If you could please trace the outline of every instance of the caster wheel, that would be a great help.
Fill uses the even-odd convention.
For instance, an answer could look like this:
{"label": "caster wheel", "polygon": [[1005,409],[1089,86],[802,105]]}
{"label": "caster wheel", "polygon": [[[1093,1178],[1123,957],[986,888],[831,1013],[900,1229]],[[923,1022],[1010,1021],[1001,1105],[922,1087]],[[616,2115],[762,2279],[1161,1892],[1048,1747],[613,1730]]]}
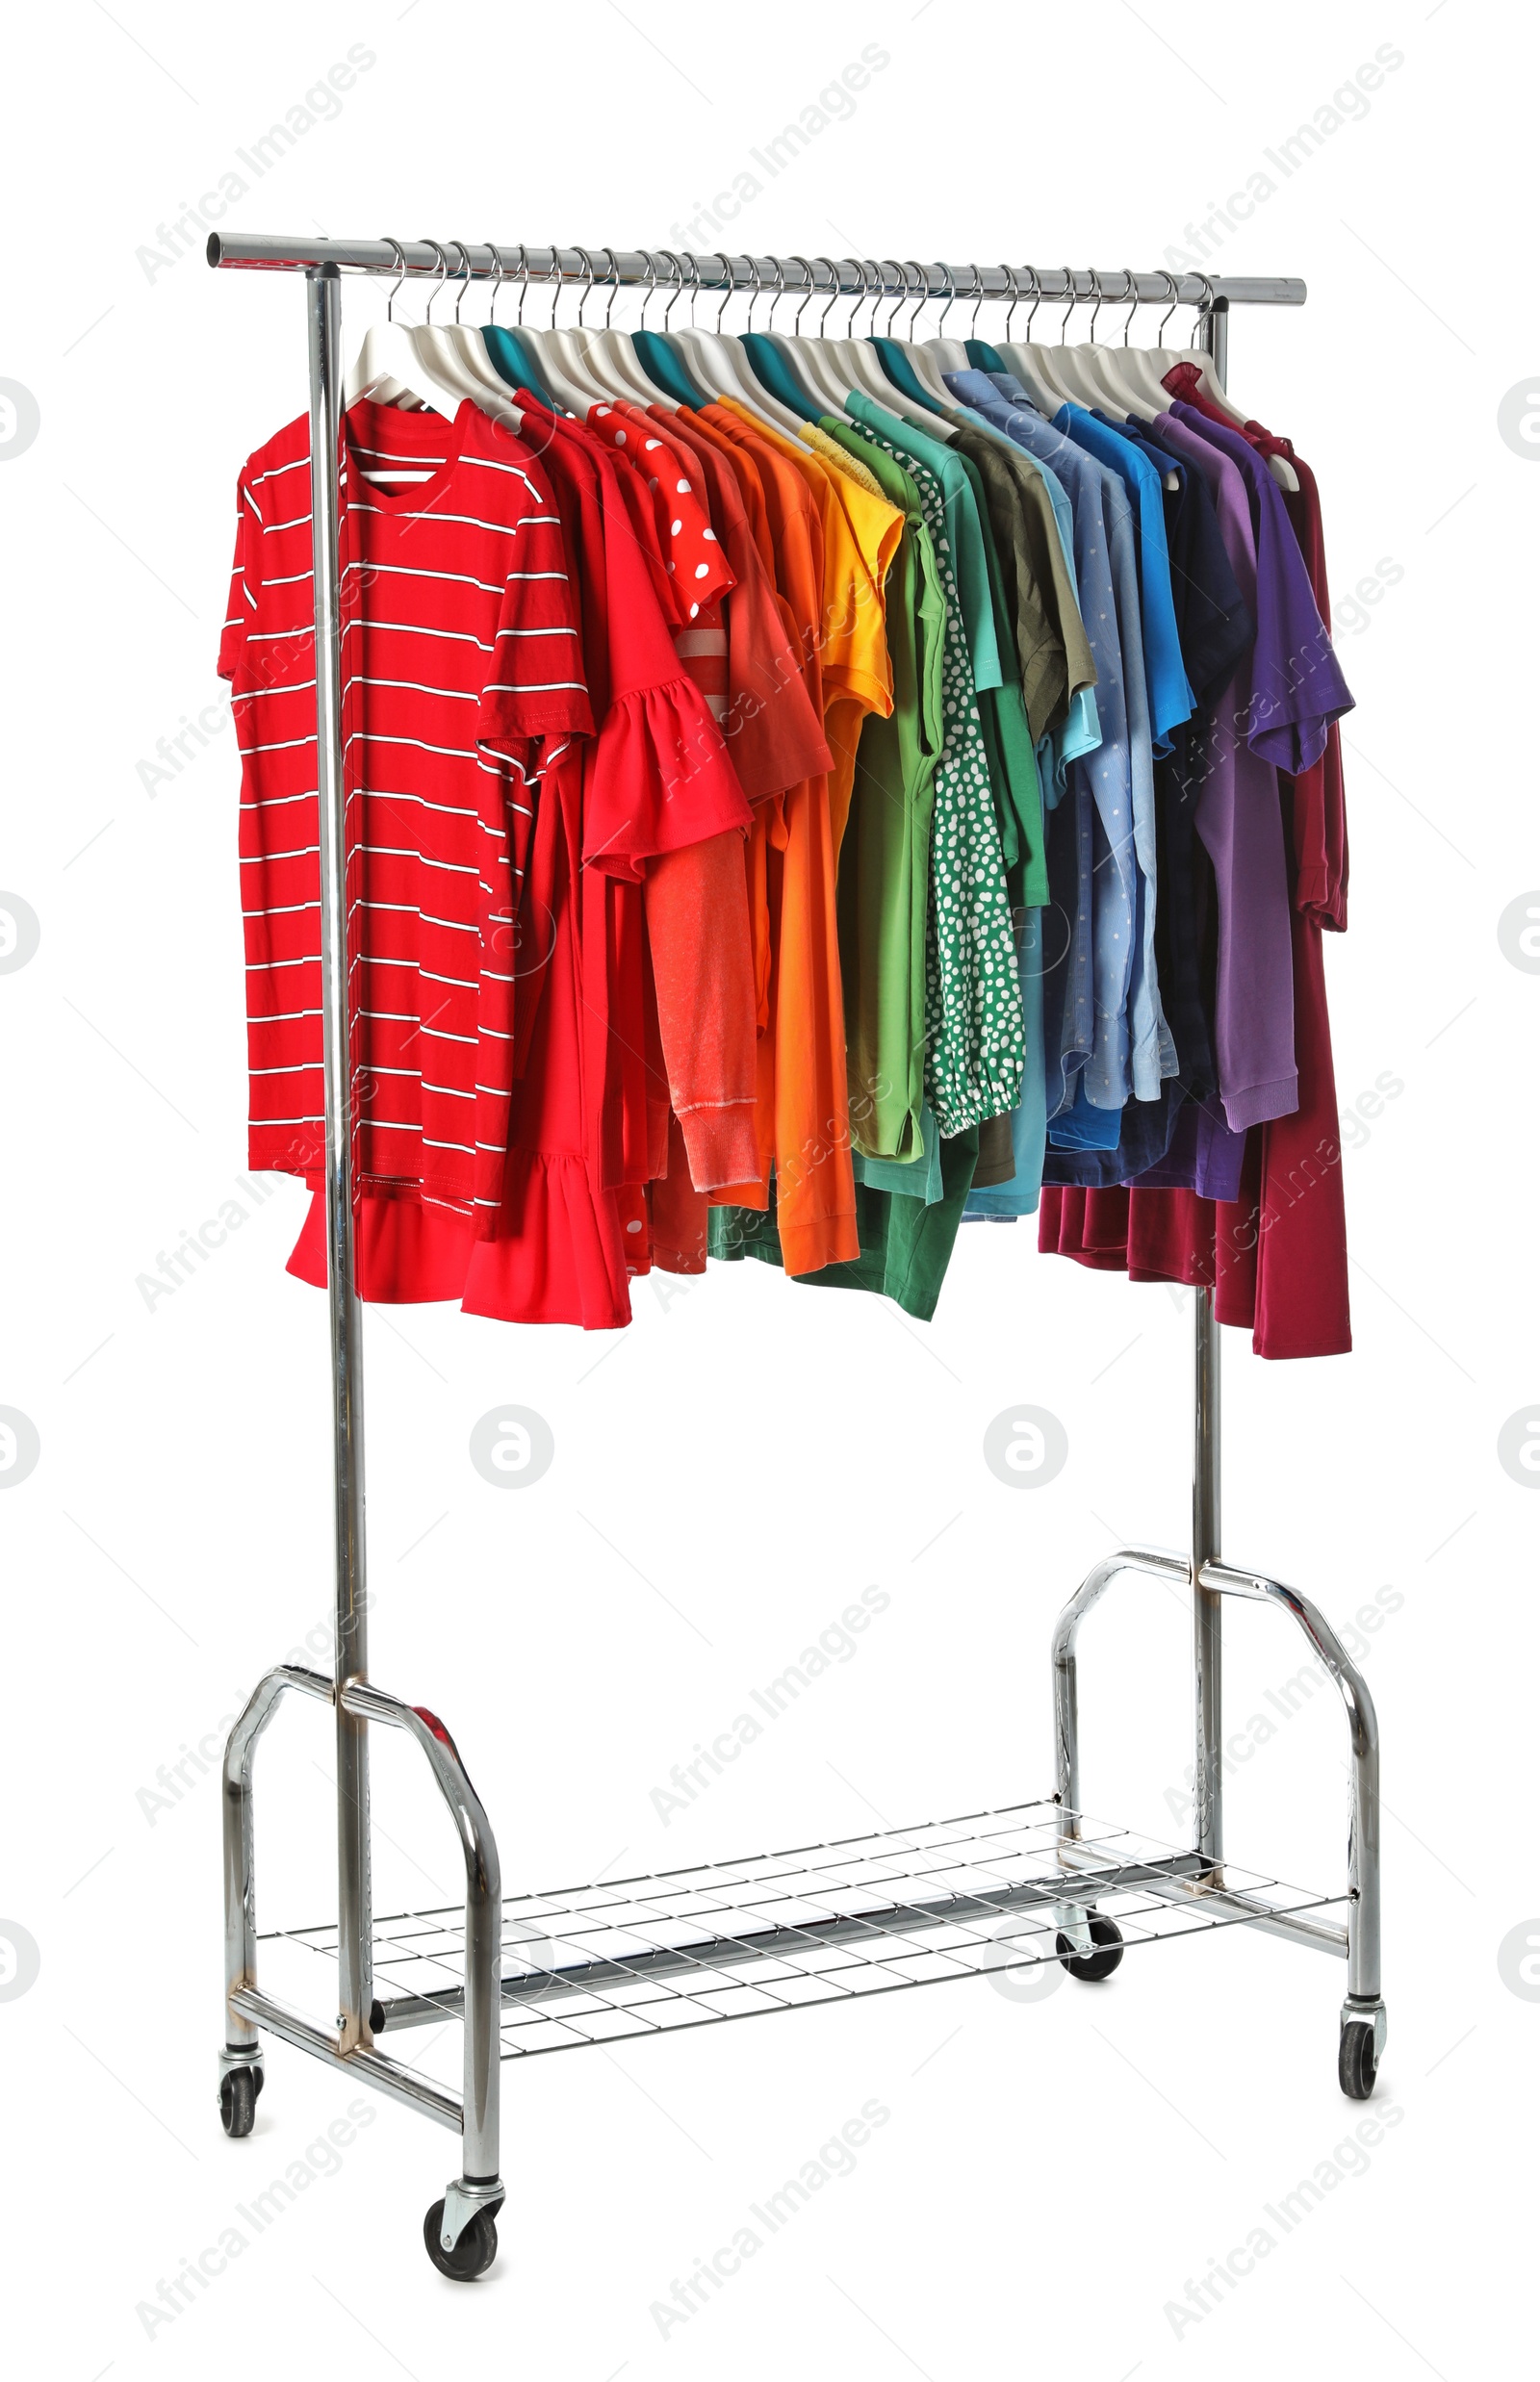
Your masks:
{"label": "caster wheel", "polygon": [[1359,2101],[1367,2100],[1373,2095],[1377,2072],[1377,2058],[1373,2025],[1359,2021],[1345,2023],[1340,2036],[1338,2072],[1340,2087],[1345,2096]]}
{"label": "caster wheel", "polygon": [[445,2203],[441,2198],[430,2207],[424,2220],[424,2241],[431,2263],[442,2275],[457,2281],[473,2281],[486,2272],[495,2261],[498,2245],[495,2213],[485,2209],[478,2211],[460,2236],[452,2251],[445,2251],[441,2239]]}
{"label": "caster wheel", "polygon": [[256,2098],[263,2087],[263,2070],[242,2067],[230,2071],[221,2079],[218,2095],[221,2119],[225,2133],[232,2139],[244,2139],[253,2132]]}
{"label": "caster wheel", "polygon": [[1093,1943],[1101,1948],[1090,1954],[1075,1954],[1069,1937],[1061,1931],[1056,1937],[1056,1949],[1062,1965],[1073,1977],[1086,1982],[1101,1982],[1111,1976],[1119,1965],[1123,1955],[1123,1939],[1115,1922],[1094,1912],[1089,1919],[1090,1933]]}

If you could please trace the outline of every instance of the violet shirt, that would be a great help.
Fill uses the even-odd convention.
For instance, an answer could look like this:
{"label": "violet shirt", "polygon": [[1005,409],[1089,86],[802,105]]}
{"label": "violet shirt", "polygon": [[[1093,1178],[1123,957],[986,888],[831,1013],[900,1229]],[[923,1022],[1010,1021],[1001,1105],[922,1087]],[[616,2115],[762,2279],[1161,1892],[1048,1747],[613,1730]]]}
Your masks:
{"label": "violet shirt", "polygon": [[1259,632],[1190,748],[1196,787],[1195,826],[1214,865],[1218,899],[1218,948],[1215,1000],[1215,1057],[1224,1115],[1233,1131],[1294,1112],[1299,1105],[1294,1041],[1294,994],[1289,887],[1277,771],[1247,740],[1253,714],[1252,658],[1263,647],[1257,558],[1247,483],[1237,463],[1193,427],[1192,408],[1173,408],[1156,421],[1161,440],[1199,471],[1210,489],[1232,573]]}
{"label": "violet shirt", "polygon": [[1316,602],[1305,561],[1279,489],[1263,458],[1249,441],[1183,401],[1176,401],[1169,415],[1233,462],[1246,483],[1257,564],[1257,636],[1251,670],[1251,698],[1245,734],[1252,750],[1295,777],[1311,768],[1323,755],[1329,726],[1354,706]]}

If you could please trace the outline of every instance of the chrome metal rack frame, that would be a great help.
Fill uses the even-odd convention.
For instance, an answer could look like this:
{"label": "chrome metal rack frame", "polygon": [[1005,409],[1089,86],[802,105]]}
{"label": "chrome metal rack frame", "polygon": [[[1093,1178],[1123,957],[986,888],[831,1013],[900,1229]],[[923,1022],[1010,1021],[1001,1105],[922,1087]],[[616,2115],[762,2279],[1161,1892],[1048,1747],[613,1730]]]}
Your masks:
{"label": "chrome metal rack frame", "polygon": [[[229,1735],[223,1772],[226,2015],[218,2097],[227,2133],[250,2133],[268,2033],[336,2066],[460,2135],[460,2169],[424,2222],[427,2251],[443,2273],[471,2280],[496,2254],[500,2060],[1055,1959],[1090,1982],[1111,1973],[1126,1942],[1240,1923],[1347,1959],[1348,1987],[1340,2015],[1339,2082],[1351,2097],[1368,2097],[1386,2036],[1380,1972],[1377,1731],[1368,1689],[1333,1630],[1307,1598],[1219,1557],[1219,1337],[1209,1292],[1195,1291],[1192,1548],[1182,1554],[1131,1547],[1098,1561],[1061,1616],[1052,1645],[1058,1776],[1054,1797],[1017,1809],[504,1903],[495,1834],[449,1733],[435,1716],[368,1681],[361,1307],[356,1286],[346,965],[338,548],[342,273],[446,277],[448,252],[436,242],[291,240],[215,233],[207,249],[210,265],[303,272],[308,328],[323,998],[326,1220],[333,1418],[335,1644],[331,1676],[286,1664],[265,1675]],[[1348,1879],[1337,1894],[1306,1894],[1228,1867],[1222,1840],[1221,1610],[1227,1595],[1268,1603],[1292,1617],[1343,1694],[1351,1752]],[[1195,1757],[1193,1844],[1175,1851],[1090,1820],[1081,1809],[1076,1645],[1081,1620],[1121,1574],[1189,1584],[1193,1599]],[[331,1704],[336,1737],[337,1923],[278,1937],[280,1954],[335,1961],[335,2019],[322,2024],[258,1984],[252,1775],[256,1743],[281,1698],[292,1691]],[[868,295],[1186,302],[1201,307],[1200,335],[1222,382],[1231,305],[1304,303],[1302,281],[984,268],[901,267],[822,259],[827,284],[804,259],[667,256],[700,289],[864,289]],[[370,1726],[402,1729],[421,1748],[458,1831],[465,1864],[465,1906],[375,1919],[371,1904]],[[595,252],[454,243],[457,278],[657,285],[657,252]],[[463,2077],[459,2094],[378,2048],[380,2037],[447,2019],[463,2026]]]}

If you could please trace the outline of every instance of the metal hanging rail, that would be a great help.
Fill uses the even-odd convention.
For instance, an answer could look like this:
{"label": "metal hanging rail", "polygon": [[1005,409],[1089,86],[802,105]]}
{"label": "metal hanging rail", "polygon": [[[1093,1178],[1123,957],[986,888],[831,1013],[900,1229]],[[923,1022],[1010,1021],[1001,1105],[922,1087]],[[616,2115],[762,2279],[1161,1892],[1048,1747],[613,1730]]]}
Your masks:
{"label": "metal hanging rail", "polygon": [[[356,1286],[341,697],[338,529],[342,274],[660,286],[659,257],[692,287],[942,297],[1192,304],[1201,309],[1197,335],[1222,386],[1231,306],[1303,304],[1302,280],[1128,272],[912,263],[334,240],[214,233],[207,245],[212,267],[297,271],[306,275],[315,612],[326,1199],[333,1426],[335,1640],[332,1675],[281,1665],[261,1679],[228,1739],[223,1772],[226,2020],[218,2097],[227,2133],[249,2135],[264,2076],[263,2031],[330,2062],[462,2136],[462,2168],[424,2221],[428,2253],[443,2273],[472,2280],[496,2255],[500,2059],[1055,1959],[1087,1982],[1110,1975],[1128,1941],[1242,1923],[1347,1959],[1348,1990],[1340,2014],[1339,2081],[1352,2098],[1371,2092],[1386,2031],[1380,1978],[1377,1729],[1368,1689],[1336,1635],[1308,1599],[1219,1558],[1219,1337],[1210,1292],[1194,1292],[1193,1523],[1188,1554],[1126,1548],[1097,1563],[1061,1616],[1052,1645],[1058,1788],[1050,1802],[740,1861],[503,1902],[495,1835],[447,1728],[432,1714],[369,1683],[366,1635],[362,1313]],[[1347,1892],[1311,1894],[1226,1868],[1222,1836],[1221,1601],[1227,1594],[1272,1604],[1294,1618],[1344,1698],[1352,1752]],[[1080,1801],[1076,1640],[1081,1619],[1122,1573],[1189,1583],[1194,1597],[1194,1805],[1192,1848],[1172,1849],[1087,1819]],[[337,1754],[338,1917],[336,1927],[284,1932],[277,1943],[335,1964],[336,2021],[324,2027],[258,1985],[251,1776],[256,1740],[290,1691],[332,1704]],[[370,1889],[369,1724],[400,1728],[424,1752],[458,1833],[467,1875],[464,1912],[416,1911],[375,1922]],[[461,2095],[379,2051],[376,2036],[448,2019],[463,2024]]]}
{"label": "metal hanging rail", "polygon": [[[927,296],[996,299],[1040,295],[1047,303],[1094,298],[1100,289],[1111,302],[1301,306],[1307,299],[1304,280],[1287,277],[1209,277],[1200,273],[1135,272],[1123,269],[1044,269],[868,260],[737,255],[708,252],[534,247],[480,242],[300,239],[212,232],[206,244],[211,267],[305,270],[327,267],[361,274],[444,274],[447,255],[452,279],[528,279],[533,283],[593,280],[601,286],[644,286],[660,282],[659,262],[681,257],[701,289],[764,291],[781,275],[785,291],[920,296],[921,283],[906,278],[908,271],[922,276]],[[834,280],[817,279],[816,266],[830,268]]]}

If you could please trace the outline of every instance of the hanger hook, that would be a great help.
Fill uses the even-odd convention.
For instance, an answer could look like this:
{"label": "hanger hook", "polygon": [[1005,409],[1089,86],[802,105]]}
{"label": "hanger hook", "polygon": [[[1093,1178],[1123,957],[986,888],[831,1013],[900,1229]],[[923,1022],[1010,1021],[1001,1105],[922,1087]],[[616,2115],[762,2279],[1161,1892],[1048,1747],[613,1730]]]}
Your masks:
{"label": "hanger hook", "polygon": [[1124,268],[1125,287],[1117,302],[1129,301],[1129,309],[1122,330],[1121,345],[1126,347],[1129,344],[1129,331],[1140,301],[1137,289],[1136,277],[1132,269]]}
{"label": "hanger hook", "polygon": [[1101,274],[1096,269],[1088,269],[1094,292],[1094,300],[1088,336],[1091,345],[1094,345],[1096,340],[1096,322],[1104,301],[1104,292]]}
{"label": "hanger hook", "polygon": [[695,252],[684,252],[690,269],[690,280],[688,286],[690,304],[690,324],[693,330],[695,323],[697,295],[704,286],[698,258]]}
{"label": "hanger hook", "polygon": [[464,242],[456,240],[451,243],[459,252],[462,262],[463,270],[459,278],[460,283],[454,306],[454,320],[456,324],[460,322],[461,307],[472,279],[472,269],[468,246]]}
{"label": "hanger hook", "polygon": [[869,339],[878,336],[878,317],[881,303],[886,293],[886,270],[890,265],[895,272],[901,270],[897,259],[873,259],[872,263],[877,276],[874,286],[869,293],[872,304],[871,320],[864,336]]}
{"label": "hanger hook", "polygon": [[812,267],[808,258],[793,252],[789,261],[802,267],[807,282],[807,288],[801,298],[794,320],[793,336],[799,338],[802,317],[812,295],[815,280]]}
{"label": "hanger hook", "polygon": [[957,295],[955,279],[950,268],[938,260],[936,269],[944,275],[946,286],[945,299],[932,337],[938,339],[943,335],[944,324]]}
{"label": "hanger hook", "polygon": [[825,337],[825,324],[841,289],[841,276],[838,269],[831,258],[825,255],[814,258],[815,263],[826,267],[830,270],[832,285],[831,294],[819,318],[816,336],[821,340]]}
{"label": "hanger hook", "polygon": [[387,310],[387,321],[394,320],[394,299],[407,278],[408,269],[402,244],[387,234],[383,241],[395,251],[395,260],[398,269],[398,277],[388,295]]}
{"label": "hanger hook", "polygon": [[1074,269],[1065,268],[1068,302],[1062,320],[1058,345],[1062,346],[1065,344],[1066,327],[1070,317],[1076,306],[1080,302],[1075,284],[1076,277]]}
{"label": "hanger hook", "polygon": [[551,250],[552,279],[552,309],[550,328],[555,330],[559,300],[565,278],[559,249],[553,245]]}
{"label": "hanger hook", "polygon": [[653,252],[645,249],[640,252],[643,257],[647,279],[639,306],[638,328],[646,328],[646,309],[657,286],[657,276]]}
{"label": "hanger hook", "polygon": [[964,296],[971,295],[973,303],[968,335],[969,339],[976,339],[978,334],[978,317],[984,295],[982,271],[976,263],[970,263],[970,270],[974,277],[974,287]]}
{"label": "hanger hook", "polygon": [[496,303],[505,277],[499,248],[496,243],[487,243],[494,269],[493,284],[489,304],[489,324],[496,324]]}
{"label": "hanger hook", "polygon": [[929,269],[916,260],[909,260],[913,264],[918,279],[918,293],[910,319],[908,333],[908,342],[913,344],[918,317],[930,295],[929,281]]}
{"label": "hanger hook", "polygon": [[1029,266],[1021,269],[1031,274],[1033,301],[1027,321],[1026,332],[1026,343],[1031,344],[1035,316],[1043,301],[1043,295],[1037,268]]}
{"label": "hanger hook", "polygon": [[893,325],[899,312],[909,297],[909,277],[907,265],[897,259],[891,260],[900,276],[900,286],[894,295],[893,303],[889,316],[885,336],[890,340],[893,336]]}
{"label": "hanger hook", "polygon": [[667,335],[670,316],[683,291],[684,283],[682,261],[678,253],[666,250],[657,251],[674,268],[674,279],[663,314],[663,333]]}
{"label": "hanger hook", "polygon": [[1158,348],[1162,346],[1166,325],[1176,309],[1179,301],[1179,281],[1167,268],[1156,268],[1167,284],[1169,301],[1157,328],[1154,345]]}
{"label": "hanger hook", "polygon": [[780,258],[773,256],[770,260],[774,269],[775,284],[770,299],[767,316],[767,330],[773,332],[775,309],[785,292],[783,269]]}
{"label": "hanger hook", "polygon": [[857,279],[855,288],[852,294],[853,300],[851,314],[848,318],[844,336],[848,340],[854,337],[854,326],[856,316],[867,294],[867,279],[865,266],[861,260],[853,257],[841,260],[841,264],[849,263]]}
{"label": "hanger hook", "polygon": [[1005,338],[1007,344],[1011,343],[1014,316],[1020,301],[1020,294],[1017,282],[1016,269],[1008,265],[1002,265],[1001,269],[1008,279],[1010,290],[1010,302],[1006,316]]}
{"label": "hanger hook", "polygon": [[720,337],[727,308],[735,288],[735,278],[732,259],[724,252],[718,252],[723,269],[725,285],[714,326],[716,334]]}
{"label": "hanger hook", "polygon": [[1204,295],[1198,307],[1194,326],[1194,346],[1198,344],[1195,334],[1205,318],[1212,312],[1215,302],[1215,290],[1212,278],[1200,270],[1196,270],[1196,276],[1203,284]]}
{"label": "hanger hook", "polygon": [[516,316],[516,324],[522,326],[524,305],[529,283],[529,269],[527,243],[520,243],[520,267],[521,276]]}
{"label": "hanger hook", "polygon": [[443,289],[449,277],[449,266],[447,251],[434,240],[425,237],[424,243],[432,248],[440,261],[440,272],[433,291],[425,304],[424,313],[424,323],[431,322],[431,306]]}
{"label": "hanger hook", "polygon": [[578,244],[576,250],[582,262],[584,273],[583,286],[578,299],[575,329],[585,329],[584,313],[587,298],[594,286],[595,275],[590,252]]}

